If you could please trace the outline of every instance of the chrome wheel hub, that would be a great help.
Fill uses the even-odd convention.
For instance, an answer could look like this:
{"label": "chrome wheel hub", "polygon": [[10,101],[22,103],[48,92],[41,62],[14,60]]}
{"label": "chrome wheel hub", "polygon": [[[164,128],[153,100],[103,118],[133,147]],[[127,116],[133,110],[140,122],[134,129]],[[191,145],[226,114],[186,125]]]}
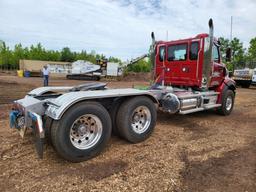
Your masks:
{"label": "chrome wheel hub", "polygon": [[92,114],[88,114],[81,116],[75,120],[73,124],[70,129],[70,140],[73,146],[77,148],[82,150],[90,148],[94,146],[98,142],[101,137],[103,129],[102,123],[100,119],[96,116]]}
{"label": "chrome wheel hub", "polygon": [[227,111],[231,110],[232,106],[232,97],[230,96],[228,96],[226,100],[226,109]]}
{"label": "chrome wheel hub", "polygon": [[132,122],[131,124],[133,131],[139,134],[143,133],[148,129],[151,122],[151,114],[149,109],[145,106],[139,106],[133,111],[132,118]]}

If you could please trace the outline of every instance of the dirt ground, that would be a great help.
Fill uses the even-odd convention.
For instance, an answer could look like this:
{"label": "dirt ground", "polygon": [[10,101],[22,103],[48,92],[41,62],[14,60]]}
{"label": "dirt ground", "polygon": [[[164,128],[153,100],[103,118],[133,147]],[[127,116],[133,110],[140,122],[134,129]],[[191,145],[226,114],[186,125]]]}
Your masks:
{"label": "dirt ground", "polygon": [[[71,163],[63,160],[57,156],[52,146],[46,145],[43,160],[38,159],[34,147],[31,132],[22,140],[15,130],[9,128],[8,113],[13,100],[23,97],[29,90],[42,85],[42,78],[19,78],[15,76],[0,74],[0,191],[131,191],[174,191],[178,192],[187,191],[207,191],[254,192],[256,187],[256,88],[244,89],[238,87],[234,111],[230,116],[225,117],[217,115],[214,111],[200,112],[184,116],[180,115],[171,115],[159,112],[157,124],[154,132],[150,138],[144,142],[137,144],[130,144],[113,135],[104,152],[92,160],[80,163]],[[113,81],[108,83],[108,87],[130,87],[134,85],[146,85],[143,81],[127,81]],[[73,85],[82,83],[81,81],[58,79],[50,79],[50,85]]]}

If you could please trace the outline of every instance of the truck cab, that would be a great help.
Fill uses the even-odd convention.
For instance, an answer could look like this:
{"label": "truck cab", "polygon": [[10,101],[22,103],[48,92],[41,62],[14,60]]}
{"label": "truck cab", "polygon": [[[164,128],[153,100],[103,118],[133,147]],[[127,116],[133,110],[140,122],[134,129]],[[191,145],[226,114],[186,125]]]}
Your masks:
{"label": "truck cab", "polygon": [[[186,39],[171,41],[160,41],[156,42],[155,53],[155,71],[154,78],[159,84],[164,78],[166,86],[167,85],[189,87],[202,88],[207,87],[212,88],[216,87],[220,85],[227,74],[226,73],[227,71],[225,66],[222,62],[220,54],[220,45],[216,38],[213,39],[212,52],[212,60],[207,59],[209,56],[210,47],[209,49],[210,39],[208,34],[200,34],[194,37]],[[208,67],[210,68],[209,73],[204,69]]]}

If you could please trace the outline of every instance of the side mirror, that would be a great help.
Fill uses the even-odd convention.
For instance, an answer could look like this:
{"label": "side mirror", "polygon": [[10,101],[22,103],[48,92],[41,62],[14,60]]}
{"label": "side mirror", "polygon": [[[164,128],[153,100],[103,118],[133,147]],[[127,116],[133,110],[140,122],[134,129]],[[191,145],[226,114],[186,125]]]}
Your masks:
{"label": "side mirror", "polygon": [[217,41],[217,42],[219,46],[221,46],[221,42],[219,38]]}
{"label": "side mirror", "polygon": [[231,61],[231,48],[229,48],[231,47],[227,48],[226,53],[226,61],[229,62]]}

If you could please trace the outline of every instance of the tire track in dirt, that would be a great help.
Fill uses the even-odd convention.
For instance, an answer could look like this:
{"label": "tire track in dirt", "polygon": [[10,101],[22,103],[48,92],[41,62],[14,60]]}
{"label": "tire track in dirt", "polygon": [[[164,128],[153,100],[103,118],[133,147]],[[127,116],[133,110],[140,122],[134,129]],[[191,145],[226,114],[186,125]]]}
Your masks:
{"label": "tire track in dirt", "polygon": [[127,163],[121,160],[108,160],[110,161],[101,162],[97,162],[97,164],[93,163],[86,164],[85,166],[76,166],[76,168],[70,169],[60,170],[52,172],[49,173],[44,175],[32,178],[35,182],[39,181],[46,178],[55,178],[59,176],[66,175],[64,176],[72,177],[77,176],[84,180],[88,179],[90,180],[99,181],[105,178],[109,177],[114,174],[125,171],[127,167]]}
{"label": "tire track in dirt", "polygon": [[183,191],[198,191],[202,192],[207,191],[214,191],[239,192],[244,191],[253,192],[256,188],[256,149],[256,142],[254,141],[247,146],[243,148],[227,152],[222,157],[218,158],[211,158],[205,161],[201,162],[195,161],[191,161],[188,159],[188,155],[184,150],[181,154],[181,159],[185,164],[185,168],[181,173],[183,180],[184,187]]}
{"label": "tire track in dirt", "polygon": [[[204,115],[207,116],[207,120],[213,122],[211,126],[207,126],[208,130],[204,133],[207,137],[206,143],[201,137],[196,138],[188,136],[186,137],[188,144],[183,147],[180,152],[180,159],[184,164],[184,168],[180,173],[183,187],[178,190],[179,191],[193,192],[196,191],[218,191],[237,192],[244,191],[253,192],[256,187],[256,137],[255,104],[255,100],[247,99],[249,100],[238,100],[239,104],[229,117],[221,117],[213,121],[211,121],[210,112]],[[212,137],[223,141],[225,134],[227,143],[225,146],[220,143],[219,145],[207,142]],[[189,127],[188,132],[193,132],[201,127],[195,125],[195,127]],[[191,115],[197,118],[204,114],[198,113]],[[203,147],[198,148],[197,145],[201,145],[206,144],[204,149]],[[213,158],[212,154],[216,155]],[[194,138],[196,142],[192,141]]]}
{"label": "tire track in dirt", "polygon": [[0,82],[0,90],[2,90],[0,93],[0,105],[3,104],[9,104],[13,102],[13,101],[21,98],[25,96],[27,92],[28,92],[35,86],[29,85],[22,85],[15,82],[1,81]]}

